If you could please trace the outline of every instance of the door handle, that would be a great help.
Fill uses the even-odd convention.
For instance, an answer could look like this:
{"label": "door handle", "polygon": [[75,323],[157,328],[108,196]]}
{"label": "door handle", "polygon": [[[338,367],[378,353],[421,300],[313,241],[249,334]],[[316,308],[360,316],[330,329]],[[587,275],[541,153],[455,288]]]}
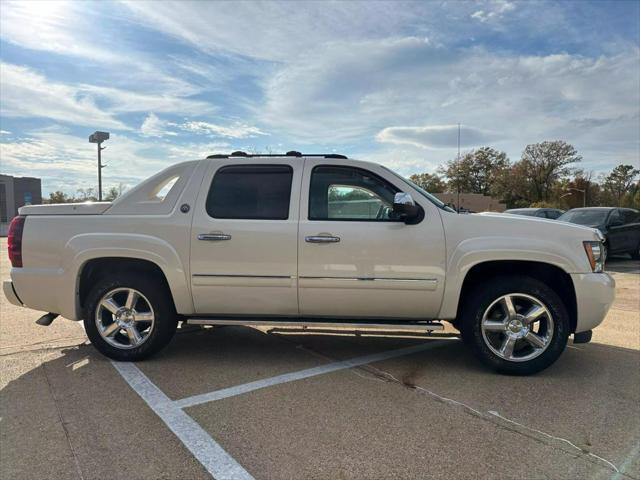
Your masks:
{"label": "door handle", "polygon": [[229,240],[233,237],[229,234],[217,233],[206,233],[202,234],[198,234],[198,240],[211,241],[222,241]]}
{"label": "door handle", "polygon": [[308,243],[335,243],[340,242],[340,237],[327,235],[318,235],[314,236],[306,236],[304,240]]}

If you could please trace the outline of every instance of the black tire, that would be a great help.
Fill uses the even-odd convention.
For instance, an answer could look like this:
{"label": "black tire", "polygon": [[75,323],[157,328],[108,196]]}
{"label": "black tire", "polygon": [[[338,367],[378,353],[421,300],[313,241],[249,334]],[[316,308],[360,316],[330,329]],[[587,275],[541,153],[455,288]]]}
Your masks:
{"label": "black tire", "polygon": [[[500,373],[516,375],[530,375],[543,370],[555,362],[563,352],[567,344],[570,331],[570,319],[566,308],[559,296],[545,284],[534,278],[523,276],[500,276],[492,279],[478,286],[467,298],[463,306],[461,322],[463,339],[473,352],[484,364]],[[507,360],[499,356],[491,350],[485,341],[482,333],[481,324],[484,313],[495,301],[504,295],[517,293],[533,297],[545,305],[553,318],[553,333],[545,350],[538,356],[529,360],[516,362]]]}
{"label": "black tire", "polygon": [[[170,292],[164,282],[148,274],[131,272],[132,273],[122,272],[101,278],[91,290],[85,303],[84,324],[87,335],[96,349],[109,358],[119,361],[136,361],[144,359],[158,352],[170,342],[177,328],[178,318]],[[155,317],[153,327],[143,342],[139,346],[127,349],[118,348],[108,343],[101,335],[96,324],[96,314],[100,302],[106,294],[118,288],[133,288],[142,294],[152,307]]]}

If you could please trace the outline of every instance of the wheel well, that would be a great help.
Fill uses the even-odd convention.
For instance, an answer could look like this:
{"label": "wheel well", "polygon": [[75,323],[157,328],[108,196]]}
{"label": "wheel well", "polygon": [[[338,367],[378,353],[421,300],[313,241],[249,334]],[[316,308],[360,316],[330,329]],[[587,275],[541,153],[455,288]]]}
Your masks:
{"label": "wheel well", "polygon": [[546,284],[558,294],[568,311],[571,323],[571,331],[575,332],[577,321],[577,305],[575,291],[571,277],[565,271],[558,267],[547,263],[527,261],[491,261],[478,264],[472,267],[465,277],[462,287],[459,301],[457,318],[461,317],[461,310],[468,295],[472,292],[474,287],[492,277],[503,275],[515,275],[520,274],[535,278]]}
{"label": "wheel well", "polygon": [[78,291],[78,299],[80,310],[80,317],[82,317],[86,299],[91,289],[97,281],[106,276],[116,273],[146,273],[152,275],[156,278],[161,280],[170,295],[170,289],[165,275],[159,266],[151,261],[133,258],[121,257],[104,257],[90,260],[84,264],[79,276]]}

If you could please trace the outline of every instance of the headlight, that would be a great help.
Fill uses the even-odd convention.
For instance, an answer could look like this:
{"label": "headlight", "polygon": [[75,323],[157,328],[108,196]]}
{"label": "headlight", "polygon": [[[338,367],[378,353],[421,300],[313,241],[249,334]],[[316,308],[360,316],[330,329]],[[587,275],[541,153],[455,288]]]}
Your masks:
{"label": "headlight", "polygon": [[591,266],[592,272],[604,272],[604,264],[605,260],[604,255],[604,249],[601,242],[597,241],[583,241],[584,248]]}

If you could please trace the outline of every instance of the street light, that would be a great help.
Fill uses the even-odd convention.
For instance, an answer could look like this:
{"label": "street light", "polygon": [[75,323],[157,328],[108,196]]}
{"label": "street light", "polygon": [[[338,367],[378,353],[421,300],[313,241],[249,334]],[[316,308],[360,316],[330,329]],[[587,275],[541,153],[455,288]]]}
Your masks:
{"label": "street light", "polygon": [[97,143],[98,161],[98,201],[102,201],[102,177],[101,172],[102,168],[104,168],[101,162],[101,151],[106,148],[101,146],[102,143],[110,138],[109,132],[96,131],[89,136],[89,143]]}
{"label": "street light", "polygon": [[583,195],[583,207],[586,207],[586,189],[580,189],[572,187],[568,187],[568,190],[574,190],[582,193]]}

